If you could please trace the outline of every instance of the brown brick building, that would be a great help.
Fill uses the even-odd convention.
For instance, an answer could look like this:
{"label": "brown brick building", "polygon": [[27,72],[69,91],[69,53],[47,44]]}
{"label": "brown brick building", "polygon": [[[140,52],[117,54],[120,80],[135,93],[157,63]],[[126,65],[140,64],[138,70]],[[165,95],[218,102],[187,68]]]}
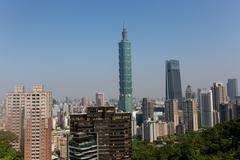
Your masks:
{"label": "brown brick building", "polygon": [[[81,132],[90,133],[97,133],[98,155],[99,160],[128,160],[132,159],[132,145],[131,122],[131,113],[119,113],[115,111],[115,107],[88,107],[87,112],[88,113],[76,114],[70,116],[70,132],[73,133]],[[73,158],[76,159],[78,158]]]}

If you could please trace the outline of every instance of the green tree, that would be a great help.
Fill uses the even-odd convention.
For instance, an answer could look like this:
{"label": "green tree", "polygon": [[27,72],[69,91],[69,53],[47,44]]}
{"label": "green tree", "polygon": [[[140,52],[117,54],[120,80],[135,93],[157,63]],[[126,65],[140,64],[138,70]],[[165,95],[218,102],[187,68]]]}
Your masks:
{"label": "green tree", "polygon": [[240,158],[240,119],[232,120],[232,121],[216,125],[215,127],[201,130],[197,132],[188,132],[187,134],[179,136],[171,136],[165,137],[158,141],[153,143],[141,142],[138,141],[134,142],[133,149],[134,159],[139,160],[156,160],[154,159],[161,160],[193,160],[191,159],[198,160],[234,160]]}
{"label": "green tree", "polygon": [[12,147],[11,143],[15,141],[16,141],[16,135],[8,131],[0,131],[0,160],[21,160],[22,158],[21,154],[19,152],[12,148]]}

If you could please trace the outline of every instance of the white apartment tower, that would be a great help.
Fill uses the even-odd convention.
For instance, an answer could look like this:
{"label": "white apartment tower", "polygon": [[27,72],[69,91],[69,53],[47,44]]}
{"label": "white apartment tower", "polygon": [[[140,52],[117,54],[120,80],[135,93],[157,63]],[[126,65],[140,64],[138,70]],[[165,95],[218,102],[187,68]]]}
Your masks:
{"label": "white apartment tower", "polygon": [[212,94],[212,90],[207,91],[206,89],[204,90],[202,90],[200,94],[200,102],[201,118],[201,126],[204,127],[208,128],[209,127],[213,127],[214,123],[213,122],[213,103]]}

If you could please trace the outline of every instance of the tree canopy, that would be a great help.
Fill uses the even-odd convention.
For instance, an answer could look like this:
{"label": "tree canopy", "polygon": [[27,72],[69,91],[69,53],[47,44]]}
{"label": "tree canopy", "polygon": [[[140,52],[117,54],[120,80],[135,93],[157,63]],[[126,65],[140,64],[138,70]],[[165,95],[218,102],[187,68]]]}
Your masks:
{"label": "tree canopy", "polygon": [[22,158],[20,153],[11,147],[13,146],[10,144],[16,140],[16,135],[8,131],[1,131],[0,129],[0,160],[21,160]]}
{"label": "tree canopy", "polygon": [[212,128],[207,129],[196,132],[191,132],[180,136],[176,136],[166,137],[153,143],[142,142],[140,141],[135,141],[133,144],[133,156],[135,160],[193,160],[191,159],[198,160],[233,160],[240,159],[240,119],[236,119],[238,120],[233,120],[225,123],[219,124]]}

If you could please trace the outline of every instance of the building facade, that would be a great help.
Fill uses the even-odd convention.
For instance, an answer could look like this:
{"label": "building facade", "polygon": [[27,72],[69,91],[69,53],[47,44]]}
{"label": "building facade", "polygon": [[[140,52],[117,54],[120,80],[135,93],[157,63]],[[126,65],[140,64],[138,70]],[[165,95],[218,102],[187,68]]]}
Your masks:
{"label": "building facade", "polygon": [[213,121],[214,125],[220,122],[219,108],[221,103],[224,103],[228,101],[226,89],[224,85],[222,84],[224,83],[214,82],[212,87],[211,88],[213,96]]}
{"label": "building facade", "polygon": [[69,142],[69,159],[72,160],[98,160],[98,152],[97,139],[97,135],[94,133],[77,132],[73,132],[71,135]]}
{"label": "building facade", "polygon": [[17,86],[14,92],[8,93],[6,98],[7,114],[8,119],[7,120],[7,130],[11,131],[17,135],[18,141],[14,143],[14,147],[24,153],[24,159],[27,160],[37,159],[42,160],[51,159],[51,136],[52,124],[51,117],[52,97],[52,93],[48,91],[44,91],[43,85],[36,85],[33,87],[33,91],[25,91],[23,86]]}
{"label": "building facade", "polygon": [[166,100],[173,99],[178,99],[179,107],[180,110],[182,110],[182,91],[181,82],[180,69],[180,65],[178,60],[167,60],[166,63],[166,88],[165,86],[166,92]]}
{"label": "building facade", "polygon": [[[132,159],[132,144],[131,113],[124,113],[115,111],[115,107],[87,107],[87,113],[78,114],[74,114],[70,115],[70,134],[75,133],[82,132],[87,134],[92,133],[97,134],[98,154],[98,160],[128,160]],[[70,153],[72,152],[70,147]]]}
{"label": "building facade", "polygon": [[227,93],[228,97],[232,100],[233,99],[237,96],[238,96],[238,83],[237,79],[228,79],[227,86]]}
{"label": "building facade", "polygon": [[222,122],[226,122],[232,120],[233,114],[232,110],[232,106],[231,103],[225,102],[226,103],[221,103],[219,109],[220,120],[221,124]]}
{"label": "building facade", "polygon": [[104,93],[98,92],[96,94],[96,106],[104,106]]}
{"label": "building facade", "polygon": [[24,127],[23,129],[24,123],[24,117],[25,101],[26,97],[25,96],[25,91],[24,86],[20,85],[19,85],[17,86],[16,86],[14,91],[12,92],[7,93],[5,101],[6,105],[6,130],[10,131],[16,134],[17,138],[18,139],[14,142],[13,143],[13,147],[17,150],[22,152],[23,154],[24,150]]}
{"label": "building facade", "polygon": [[154,103],[147,98],[143,98],[142,105],[142,110],[144,118],[144,121],[149,119],[149,117],[152,121],[154,118]]}
{"label": "building facade", "polygon": [[184,101],[184,123],[187,131],[197,131],[198,129],[198,115],[197,104],[197,100],[195,99],[188,99]]}
{"label": "building facade", "polygon": [[192,91],[192,89],[191,85],[189,85],[186,87],[185,94],[185,99],[194,98],[195,98],[195,92]]}
{"label": "building facade", "polygon": [[120,41],[119,44],[119,94],[120,92],[119,99],[119,109],[123,111],[130,111],[134,110],[133,98],[132,91],[133,90],[132,85],[132,73],[131,54],[131,43],[128,41],[127,32],[125,28],[123,28],[122,37],[121,43]]}
{"label": "building facade", "polygon": [[27,160],[31,160],[35,159],[42,160],[51,159],[51,139],[52,123],[51,119],[52,97],[52,93],[48,91],[45,91],[43,85],[35,85],[32,92],[26,92],[25,95],[26,97],[25,102],[25,106],[24,129],[24,159]]}
{"label": "building facade", "polygon": [[166,100],[165,103],[165,116],[166,120],[168,123],[172,122],[174,130],[174,134],[176,131],[176,127],[179,123],[179,118],[178,105],[178,101],[177,99],[174,99],[170,100]]}
{"label": "building facade", "polygon": [[212,94],[212,90],[206,91],[208,90],[202,90],[200,94],[200,103],[201,123],[201,127],[207,128],[209,127],[213,127],[214,123],[213,122],[213,103]]}
{"label": "building facade", "polygon": [[235,119],[240,118],[240,96],[238,96],[233,100],[231,102],[233,115],[233,119]]}

